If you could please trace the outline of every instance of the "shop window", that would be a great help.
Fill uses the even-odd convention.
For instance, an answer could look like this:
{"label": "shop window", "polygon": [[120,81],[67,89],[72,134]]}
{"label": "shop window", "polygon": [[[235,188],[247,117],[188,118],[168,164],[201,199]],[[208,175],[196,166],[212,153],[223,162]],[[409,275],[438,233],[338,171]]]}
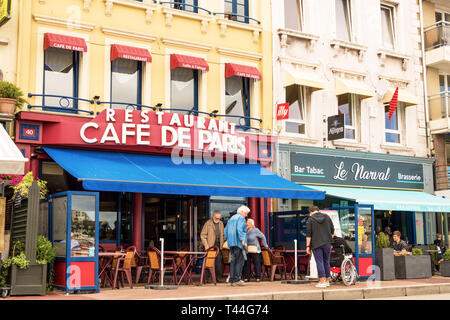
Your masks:
{"label": "shop window", "polygon": [[[118,58],[111,62],[111,102],[117,102],[133,104],[141,104],[142,78],[142,62],[138,61]],[[112,104],[110,108],[119,109],[125,109],[129,106],[122,104]]]}
{"label": "shop window", "polygon": [[219,210],[222,214],[222,220],[226,226],[227,221],[236,213],[238,208],[243,205],[248,205],[247,198],[241,197],[230,197],[210,196],[210,210],[208,219],[211,218],[212,212]]}
{"label": "shop window", "polygon": [[402,108],[402,104],[400,101],[396,109],[392,115],[390,121],[389,118],[389,104],[385,105],[385,142],[388,143],[393,143],[400,144],[401,142],[401,128],[400,115]]}
{"label": "shop window", "polygon": [[47,181],[47,188],[50,194],[67,191],[69,190],[74,191],[80,191],[84,190],[81,182],[76,179],[55,162],[51,161],[41,161],[40,175],[40,179]]}
{"label": "shop window", "polygon": [[[44,110],[57,111],[63,111],[72,112],[76,111],[78,107],[76,98],[78,97],[78,80],[79,58],[79,52],[50,47],[44,52],[44,66],[43,95],[56,95],[57,97],[43,97],[43,102]],[[44,107],[54,107],[61,108],[58,110]],[[68,99],[61,99],[60,97],[68,97]]]}
{"label": "shop window", "polygon": [[304,27],[303,26],[304,22],[303,9],[303,0],[284,0],[284,8],[285,24],[285,28],[294,30],[303,31]]}
{"label": "shop window", "polygon": [[[227,121],[230,122],[236,123],[238,129],[243,129],[247,129],[250,125],[250,120],[248,119],[250,116],[250,79],[248,78],[236,76],[226,78],[225,101],[226,107],[225,114],[233,117],[227,117]],[[241,128],[238,126],[242,126]],[[248,118],[241,118],[246,117]]]}
{"label": "shop window", "polygon": [[184,109],[189,110],[198,111],[198,92],[199,88],[198,83],[198,77],[199,73],[198,70],[183,68],[179,67],[171,70],[171,108],[176,109]]}
{"label": "shop window", "polygon": [[228,19],[244,23],[249,23],[249,1],[247,0],[226,0],[224,1],[225,7],[225,12],[228,16]]}
{"label": "shop window", "polygon": [[338,114],[344,114],[345,118],[345,122],[344,127],[345,134],[344,139],[355,140],[357,139],[356,124],[357,119],[356,118],[356,111],[359,110],[359,103],[360,99],[357,95],[351,94],[345,94],[338,96]]}
{"label": "shop window", "polygon": [[285,133],[292,133],[304,135],[306,134],[306,110],[308,89],[303,86],[293,85],[286,88],[286,102],[289,103],[289,119],[285,121]]}
{"label": "shop window", "polygon": [[118,198],[117,193],[109,192],[100,192],[99,213],[99,240],[103,242],[111,241],[116,242],[117,238],[118,224]]}
{"label": "shop window", "polygon": [[352,25],[351,4],[351,0],[335,0],[335,5],[336,27],[336,35],[339,40],[352,41]]}
{"label": "shop window", "polygon": [[381,19],[382,39],[383,47],[386,49],[393,50],[395,47],[396,30],[395,29],[395,7],[382,4],[381,7]]}
{"label": "shop window", "polygon": [[172,5],[172,9],[173,8],[190,12],[198,13],[198,0],[174,0]]}
{"label": "shop window", "polygon": [[132,243],[132,220],[133,204],[132,193],[124,193],[120,195],[121,201],[121,218],[120,241],[121,244],[126,243]]}
{"label": "shop window", "polygon": [[71,244],[71,256],[82,257],[89,257],[94,256],[95,252],[92,248],[95,248],[95,227],[96,199],[94,196],[78,195],[72,195],[71,200]]}

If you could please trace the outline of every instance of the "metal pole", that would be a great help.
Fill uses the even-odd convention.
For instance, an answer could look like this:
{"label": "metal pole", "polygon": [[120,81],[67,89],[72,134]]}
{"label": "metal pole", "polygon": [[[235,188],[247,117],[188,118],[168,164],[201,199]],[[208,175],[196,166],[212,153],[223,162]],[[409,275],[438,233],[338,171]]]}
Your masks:
{"label": "metal pole", "polygon": [[297,272],[298,274],[297,265],[297,239],[294,239],[294,247],[295,253],[294,251],[295,257],[295,281],[297,281]]}
{"label": "metal pole", "polygon": [[160,274],[160,285],[162,288],[163,284],[163,280],[164,274],[163,268],[164,270],[164,238],[160,238],[161,244],[161,256],[160,269],[161,267]]}

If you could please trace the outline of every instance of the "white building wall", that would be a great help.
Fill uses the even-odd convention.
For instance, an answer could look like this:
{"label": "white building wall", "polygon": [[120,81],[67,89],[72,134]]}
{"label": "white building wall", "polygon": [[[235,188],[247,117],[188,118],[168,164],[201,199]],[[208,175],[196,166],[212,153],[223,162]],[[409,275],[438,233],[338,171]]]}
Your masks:
{"label": "white building wall", "polygon": [[[421,61],[419,7],[415,0],[391,0],[384,3],[395,6],[396,49],[392,52],[382,51],[380,0],[365,1],[351,0],[354,36],[352,42],[339,47],[333,46],[336,39],[335,0],[303,0],[304,8],[304,32],[297,32],[295,36],[285,36],[284,0],[273,0],[272,5],[273,48],[274,66],[274,105],[285,102],[285,91],[282,80],[282,67],[295,67],[312,72],[325,82],[325,89],[316,91],[311,94],[311,102],[307,114],[307,136],[286,134],[278,130],[283,125],[282,121],[277,121],[274,108],[274,133],[280,136],[279,142],[315,147],[334,148],[344,148],[350,150],[411,156],[426,157],[428,153],[425,129],[424,99]],[[359,139],[355,142],[345,142],[341,140],[327,141],[327,117],[337,114],[337,98],[335,92],[335,76],[356,77],[374,90],[380,88],[379,81],[384,78],[394,88],[398,86],[417,98],[420,104],[404,108],[402,123],[402,143],[398,145],[384,143],[385,132],[383,95],[361,100],[361,111],[358,125]],[[382,59],[385,53],[387,58]]]}

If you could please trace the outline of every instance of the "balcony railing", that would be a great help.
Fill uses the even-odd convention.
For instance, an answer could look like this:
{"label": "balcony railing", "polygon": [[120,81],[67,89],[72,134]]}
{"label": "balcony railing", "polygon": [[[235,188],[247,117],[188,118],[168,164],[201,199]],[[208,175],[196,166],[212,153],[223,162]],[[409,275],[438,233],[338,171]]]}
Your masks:
{"label": "balcony railing", "polygon": [[[438,94],[432,95],[428,97],[429,105],[432,115],[440,112],[441,119],[450,117],[450,91],[446,91]],[[438,120],[436,119],[431,119],[434,120]]]}
{"label": "balcony railing", "polygon": [[[176,9],[177,9],[189,12],[198,13],[199,10],[203,11],[209,14],[212,14],[212,12],[206,9],[199,6],[186,3],[176,2],[171,2],[161,1],[158,3],[163,4],[168,4],[171,8]],[[193,10],[188,10],[190,8]]]}
{"label": "balcony railing", "polygon": [[450,22],[441,21],[425,29],[425,49],[430,50],[438,48],[444,46],[450,45]]}
{"label": "balcony railing", "polygon": [[[94,111],[83,110],[78,108],[78,104],[81,100],[81,102],[87,102],[91,105],[95,103],[94,100],[82,99],[83,98],[64,96],[56,95],[40,94],[36,94],[28,93],[28,98],[35,97],[42,97],[42,105],[32,105],[28,104],[28,109],[36,108],[40,108],[46,111],[65,112],[70,113],[87,113],[94,116]],[[45,101],[46,98],[54,100],[58,100],[59,106],[52,105],[48,105]]]}
{"label": "balcony railing", "polygon": [[[223,15],[225,19],[226,19],[243,23],[248,23],[249,20],[255,21],[258,24],[262,23],[258,20],[251,17],[246,16],[230,12],[221,13],[217,12],[212,13],[215,15]],[[239,18],[243,18],[244,20],[244,21],[237,19]]]}

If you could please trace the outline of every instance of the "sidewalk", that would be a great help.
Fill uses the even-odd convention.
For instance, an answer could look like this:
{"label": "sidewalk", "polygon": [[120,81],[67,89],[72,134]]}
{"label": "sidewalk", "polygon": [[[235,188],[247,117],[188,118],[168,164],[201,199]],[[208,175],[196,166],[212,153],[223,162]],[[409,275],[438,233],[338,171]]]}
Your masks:
{"label": "sidewalk", "polygon": [[175,290],[155,290],[145,289],[143,283],[131,289],[127,287],[116,290],[109,288],[103,288],[99,293],[85,294],[71,294],[67,296],[61,290],[42,296],[10,297],[4,300],[135,300],[173,299],[188,300],[287,300],[347,300],[406,296],[432,294],[450,293],[450,278],[435,276],[428,279],[420,279],[385,281],[381,281],[375,285],[362,281],[353,286],[347,287],[341,283],[336,284],[326,289],[315,288],[316,281],[308,284],[283,284],[279,281],[270,282],[266,281],[258,283],[251,282],[242,287],[238,286],[232,287],[224,282],[216,285],[208,284],[202,286],[182,285]]}

